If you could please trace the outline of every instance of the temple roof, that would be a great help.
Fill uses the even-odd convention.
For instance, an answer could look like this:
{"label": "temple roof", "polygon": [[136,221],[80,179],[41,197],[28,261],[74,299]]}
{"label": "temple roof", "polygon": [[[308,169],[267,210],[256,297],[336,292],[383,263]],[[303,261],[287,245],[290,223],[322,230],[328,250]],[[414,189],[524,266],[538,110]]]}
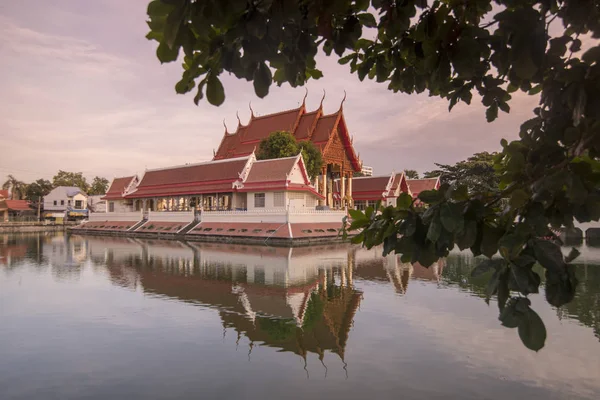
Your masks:
{"label": "temple roof", "polygon": [[324,115],[321,107],[311,112],[306,112],[304,101],[300,107],[272,114],[257,117],[252,114],[250,120],[247,125],[239,124],[235,133],[230,133],[226,130],[218,149],[215,153],[214,160],[227,159],[251,154],[261,141],[272,133],[278,131],[286,131],[292,133],[298,142],[308,140],[314,143],[326,158],[328,145],[332,142],[338,131],[345,153],[354,171],[361,171],[361,164],[359,158],[354,149],[344,120],[342,106],[336,113]]}
{"label": "temple roof", "polygon": [[438,189],[440,185],[439,177],[434,178],[420,179],[411,179],[407,180],[408,185],[413,196],[413,197],[417,197],[420,192],[427,190],[431,190]]}
{"label": "temple roof", "polygon": [[124,196],[128,198],[137,198],[159,196],[165,196],[195,194],[228,191],[232,191],[232,183],[239,179],[240,174],[251,157],[238,158],[165,168],[146,171],[135,191]]}
{"label": "temple roof", "polygon": [[9,191],[7,190],[0,190],[0,199],[5,198],[3,199],[7,199],[9,196]]}
{"label": "temple roof", "polygon": [[101,199],[106,200],[115,200],[122,199],[125,192],[132,182],[136,176],[126,176],[128,177],[115,178],[106,193]]}
{"label": "temple roof", "polygon": [[254,162],[247,178],[244,183],[268,182],[281,181],[286,181],[288,176],[298,161],[298,156],[284,158],[267,160],[261,160]]}

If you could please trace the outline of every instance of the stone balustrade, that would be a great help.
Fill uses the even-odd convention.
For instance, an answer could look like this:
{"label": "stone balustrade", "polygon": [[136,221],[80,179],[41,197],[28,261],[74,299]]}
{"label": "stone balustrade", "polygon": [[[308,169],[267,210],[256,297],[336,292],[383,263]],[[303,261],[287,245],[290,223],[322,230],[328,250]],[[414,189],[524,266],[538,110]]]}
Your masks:
{"label": "stone balustrade", "polygon": [[137,211],[133,212],[118,212],[96,213],[90,213],[89,216],[88,221],[92,222],[111,221],[133,221],[131,222],[139,221],[143,219],[143,215],[141,211]]}

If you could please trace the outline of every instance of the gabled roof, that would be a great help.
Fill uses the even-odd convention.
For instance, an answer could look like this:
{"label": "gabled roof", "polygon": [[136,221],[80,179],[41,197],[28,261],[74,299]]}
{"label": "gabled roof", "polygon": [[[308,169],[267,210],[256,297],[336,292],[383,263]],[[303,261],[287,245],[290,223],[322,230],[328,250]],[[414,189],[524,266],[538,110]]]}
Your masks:
{"label": "gabled roof", "polygon": [[230,133],[226,130],[218,149],[215,154],[214,160],[232,158],[251,154],[261,141],[272,133],[278,131],[286,131],[293,134],[297,141],[303,141],[307,140],[313,142],[325,156],[327,152],[327,146],[339,131],[342,144],[353,170],[357,172],[361,170],[361,163],[358,156],[355,152],[346,126],[342,106],[336,113],[324,115],[321,105],[316,111],[306,112],[304,101],[300,107],[272,114],[257,117],[252,114],[250,120],[247,125],[239,124],[235,133]]}
{"label": "gabled roof", "polygon": [[0,200],[0,210],[4,210],[8,209],[10,211],[28,211],[32,210],[28,201],[24,200]]}
{"label": "gabled roof", "polygon": [[100,199],[105,200],[116,200],[123,199],[127,188],[131,185],[132,181],[137,177],[135,176],[128,176],[126,177],[116,178],[114,179],[105,196]]}
{"label": "gabled roof", "polygon": [[7,190],[0,190],[0,199],[7,199],[9,196],[9,191]]}
{"label": "gabled roof", "polygon": [[[320,198],[325,198],[316,191],[311,185],[301,153],[298,156],[266,160],[254,161],[247,177],[237,190],[243,192],[264,190],[275,191],[307,191]],[[302,183],[298,182],[292,182],[290,178],[295,167],[300,170],[302,177]]]}
{"label": "gabled roof", "polygon": [[58,186],[53,189],[52,190],[49,195],[52,194],[51,198],[58,197],[72,197],[80,193],[86,196],[88,195],[82,190],[78,187],[72,186]]}
{"label": "gabled roof", "polygon": [[353,178],[352,183],[352,198],[355,200],[370,200],[375,201],[383,199],[387,191],[391,176],[370,177],[361,177]]}
{"label": "gabled roof", "polygon": [[435,178],[419,179],[411,179],[407,180],[407,182],[413,197],[417,197],[420,192],[427,190],[432,190],[440,188],[440,183],[439,176]]}
{"label": "gabled roof", "polygon": [[239,177],[251,156],[192,164],[146,171],[135,191],[125,195],[125,198],[132,198],[153,197],[208,193],[232,191],[232,185]]}
{"label": "gabled roof", "polygon": [[288,176],[298,161],[298,156],[275,159],[254,161],[247,178],[244,182],[244,184],[264,182],[286,181]]}

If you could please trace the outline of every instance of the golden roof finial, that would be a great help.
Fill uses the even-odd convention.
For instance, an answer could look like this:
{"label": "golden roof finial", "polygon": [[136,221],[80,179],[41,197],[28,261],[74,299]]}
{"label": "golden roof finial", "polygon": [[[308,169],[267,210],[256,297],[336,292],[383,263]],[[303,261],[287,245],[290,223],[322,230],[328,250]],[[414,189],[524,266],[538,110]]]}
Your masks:
{"label": "golden roof finial", "polygon": [[249,108],[251,112],[251,117],[254,117],[254,113],[251,105],[251,100],[249,103]]}
{"label": "golden roof finial", "polygon": [[320,102],[320,107],[318,108],[322,109],[323,103],[324,100],[326,96],[326,92],[324,88],[323,91],[323,96]]}
{"label": "golden roof finial", "polygon": [[305,94],[302,102],[302,106],[306,105],[305,104],[306,99],[308,94],[308,90],[309,89],[305,88]]}
{"label": "golden roof finial", "polygon": [[228,133],[228,129],[226,125],[225,118],[223,120],[223,124],[225,128],[225,132],[226,134]]}
{"label": "golden roof finial", "polygon": [[344,96],[340,105],[340,110],[342,110],[344,102],[345,102],[347,95],[346,91],[344,89]]}
{"label": "golden roof finial", "polygon": [[240,119],[239,115],[239,111],[236,111],[236,115],[238,122],[238,127],[242,125]]}

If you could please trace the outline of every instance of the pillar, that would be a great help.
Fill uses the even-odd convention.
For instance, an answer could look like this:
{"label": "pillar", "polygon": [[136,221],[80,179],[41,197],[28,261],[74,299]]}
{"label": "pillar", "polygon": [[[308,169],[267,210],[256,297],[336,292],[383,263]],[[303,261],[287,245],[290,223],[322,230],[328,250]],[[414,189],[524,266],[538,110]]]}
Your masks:
{"label": "pillar", "polygon": [[349,198],[348,204],[349,202],[348,206],[349,208],[353,208],[354,205],[352,195],[352,172],[349,172],[348,175],[348,182],[347,186],[348,200]]}
{"label": "pillar", "polygon": [[322,168],[322,173],[321,171],[322,177],[322,181],[321,194],[324,198],[322,201],[322,205],[326,205],[327,203],[327,187],[326,176],[327,166],[326,166]]}
{"label": "pillar", "polygon": [[343,210],[345,203],[346,186],[345,181],[345,173],[342,171],[340,174],[340,205]]}

